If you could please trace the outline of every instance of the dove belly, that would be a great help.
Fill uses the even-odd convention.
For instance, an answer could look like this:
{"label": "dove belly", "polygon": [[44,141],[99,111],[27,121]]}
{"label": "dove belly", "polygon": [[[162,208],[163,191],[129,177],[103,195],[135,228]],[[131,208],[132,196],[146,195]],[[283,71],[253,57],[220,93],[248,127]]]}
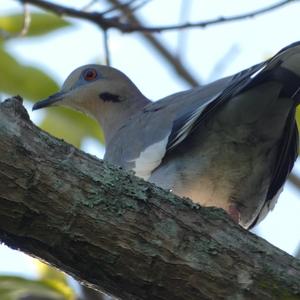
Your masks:
{"label": "dove belly", "polygon": [[[270,183],[272,169],[272,165],[276,156],[274,149],[274,140],[257,140],[256,137],[251,140],[251,136],[248,136],[248,140],[238,141],[233,140],[227,137],[225,132],[211,131],[207,130],[202,132],[202,136],[196,140],[191,136],[184,144],[173,152],[169,154],[167,159],[163,160],[161,165],[152,174],[149,181],[161,187],[173,191],[176,195],[187,197],[203,206],[209,206],[220,207],[227,211],[232,204],[238,209],[241,215],[241,225],[250,223],[257,216],[265,202],[267,193]],[[187,147],[190,151],[185,151]]]}

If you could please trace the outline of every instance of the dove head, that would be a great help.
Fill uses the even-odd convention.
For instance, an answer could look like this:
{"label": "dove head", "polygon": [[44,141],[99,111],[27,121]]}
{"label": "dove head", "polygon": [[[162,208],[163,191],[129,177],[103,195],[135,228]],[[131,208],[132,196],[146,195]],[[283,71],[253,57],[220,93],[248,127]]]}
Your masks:
{"label": "dove head", "polygon": [[116,69],[106,66],[92,64],[79,67],[70,74],[65,81],[60,91],[34,104],[33,110],[51,106],[65,106],[82,112],[96,119],[100,124],[104,131],[106,142],[111,138],[118,128],[120,128],[129,117],[139,111],[150,102],[139,90],[126,75]]}

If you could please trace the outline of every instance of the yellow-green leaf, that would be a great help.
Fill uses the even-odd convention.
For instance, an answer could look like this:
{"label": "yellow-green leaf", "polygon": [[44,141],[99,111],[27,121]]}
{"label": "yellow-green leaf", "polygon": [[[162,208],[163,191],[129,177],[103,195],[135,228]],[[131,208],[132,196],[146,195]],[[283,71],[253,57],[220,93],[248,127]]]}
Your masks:
{"label": "yellow-green leaf", "polygon": [[97,122],[81,113],[68,109],[60,107],[61,108],[50,108],[47,110],[47,114],[44,119],[40,125],[43,129],[55,136],[61,138],[79,148],[84,137],[92,137],[97,139],[104,144],[104,139],[103,134]]}
{"label": "yellow-green leaf", "polygon": [[75,298],[74,292],[69,288],[62,289],[51,282],[44,280],[31,280],[20,277],[14,276],[0,276],[0,300],[17,300],[28,295],[39,297],[46,297],[52,300],[74,300]]}
{"label": "yellow-green leaf", "polygon": [[67,280],[67,276],[61,271],[37,259],[34,259],[34,263],[37,268],[38,274],[40,279],[45,280],[51,280],[56,281],[62,283],[60,284],[68,285]]}
{"label": "yellow-green leaf", "polygon": [[299,106],[296,110],[296,121],[299,129],[300,127],[300,109]]}
{"label": "yellow-green leaf", "polygon": [[38,69],[31,66],[24,65],[18,62],[15,58],[5,51],[5,49],[0,47],[0,91],[5,93],[11,95],[19,94],[29,100],[34,100],[41,99],[53,93],[58,90],[58,86],[56,82],[46,74],[42,71]]}
{"label": "yellow-green leaf", "polygon": [[[25,36],[34,36],[46,34],[51,32],[71,25],[72,24],[57,16],[49,14],[43,13],[33,13],[30,15],[31,19],[30,26],[28,32]],[[0,29],[11,34],[17,34],[21,31],[23,26],[24,18],[23,14],[12,14],[14,15],[2,16],[0,18]]]}

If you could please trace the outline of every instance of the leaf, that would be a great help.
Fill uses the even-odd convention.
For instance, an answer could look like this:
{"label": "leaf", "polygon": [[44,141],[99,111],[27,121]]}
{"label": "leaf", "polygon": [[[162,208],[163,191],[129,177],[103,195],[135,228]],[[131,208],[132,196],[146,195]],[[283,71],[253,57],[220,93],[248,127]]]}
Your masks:
{"label": "leaf", "polygon": [[[51,14],[39,13],[30,13],[31,19],[30,26],[28,32],[25,36],[34,36],[43,35],[51,32],[71,25],[72,24],[57,16]],[[11,34],[18,34],[22,29],[23,25],[24,15],[22,14],[12,14],[14,15],[2,16],[0,18],[0,29],[5,31]]]}
{"label": "leaf", "polygon": [[98,139],[100,142],[104,143],[104,137],[98,123],[94,120],[88,117],[83,114],[63,107],[57,108],[48,108],[47,114],[44,119],[40,125],[40,127],[56,137],[61,138],[79,148],[83,139],[88,136]]}
{"label": "leaf", "polygon": [[69,290],[65,289],[62,289],[51,282],[46,280],[31,280],[20,277],[14,276],[0,276],[0,300],[17,300],[22,297],[29,295],[41,297],[46,297],[50,299],[57,300],[75,300],[74,292],[69,288]]}
{"label": "leaf", "polygon": [[53,93],[58,90],[58,86],[56,82],[46,74],[42,71],[36,68],[29,66],[24,65],[20,63],[13,57],[5,51],[5,49],[0,47],[0,91],[1,91],[7,94],[14,95],[19,94],[27,99],[32,100],[41,99]]}
{"label": "leaf", "polygon": [[71,299],[68,297],[74,298],[74,294],[72,289],[68,283],[67,278],[67,276],[63,272],[40,261],[36,259],[34,260],[38,270],[39,278],[40,279],[57,290],[58,290],[68,298],[66,299]]}
{"label": "leaf", "polygon": [[297,123],[299,129],[300,127],[300,108],[298,107],[297,106],[296,113],[296,121]]}
{"label": "leaf", "polygon": [[38,273],[40,279],[47,280],[52,280],[57,281],[66,285],[68,285],[67,280],[67,276],[61,271],[37,259],[32,259],[34,260],[34,264],[36,265]]}

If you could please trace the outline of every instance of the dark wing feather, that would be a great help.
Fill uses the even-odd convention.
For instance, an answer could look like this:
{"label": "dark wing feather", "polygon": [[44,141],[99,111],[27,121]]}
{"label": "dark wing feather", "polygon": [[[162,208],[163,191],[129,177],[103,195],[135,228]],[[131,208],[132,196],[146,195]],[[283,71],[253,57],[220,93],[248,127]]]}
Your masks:
{"label": "dark wing feather", "polygon": [[282,62],[294,48],[300,46],[300,42],[296,42],[282,49],[270,59],[262,63],[255,65],[236,74],[231,80],[227,87],[220,93],[212,98],[212,101],[207,101],[204,108],[202,104],[196,109],[192,108],[189,113],[180,116],[174,121],[172,131],[169,137],[167,148],[167,150],[171,150],[182,141],[218,107],[240,93],[259,85],[266,80],[276,80],[282,82],[283,84],[282,94],[279,96],[286,97],[291,97],[300,103],[300,78],[295,74],[287,69],[281,67]]}
{"label": "dark wing feather", "polygon": [[294,117],[294,112],[292,111],[289,116],[280,145],[277,160],[277,164],[275,167],[274,173],[267,196],[267,200],[271,199],[276,195],[278,190],[282,187],[293,167],[296,160],[298,156],[298,131],[296,123]]}
{"label": "dark wing feather", "polygon": [[267,62],[264,62],[242,71],[233,76],[230,82],[226,88],[222,91],[216,95],[215,95],[209,100],[197,107],[193,107],[190,111],[184,114],[179,116],[174,120],[171,132],[168,141],[167,147],[167,151],[174,149],[178,145],[191,133],[207,118],[215,111],[215,109],[238,94],[245,90],[248,86],[252,85],[253,77],[257,76],[266,66]]}
{"label": "dark wing feather", "polygon": [[280,141],[279,150],[277,155],[276,164],[274,167],[273,175],[267,195],[265,202],[260,212],[249,228],[250,229],[262,220],[268,212],[272,209],[273,205],[273,201],[277,201],[277,195],[283,186],[287,178],[291,171],[298,156],[299,139],[298,138],[298,130],[294,115],[295,115],[295,109],[290,112],[288,117],[284,131],[282,137]]}

